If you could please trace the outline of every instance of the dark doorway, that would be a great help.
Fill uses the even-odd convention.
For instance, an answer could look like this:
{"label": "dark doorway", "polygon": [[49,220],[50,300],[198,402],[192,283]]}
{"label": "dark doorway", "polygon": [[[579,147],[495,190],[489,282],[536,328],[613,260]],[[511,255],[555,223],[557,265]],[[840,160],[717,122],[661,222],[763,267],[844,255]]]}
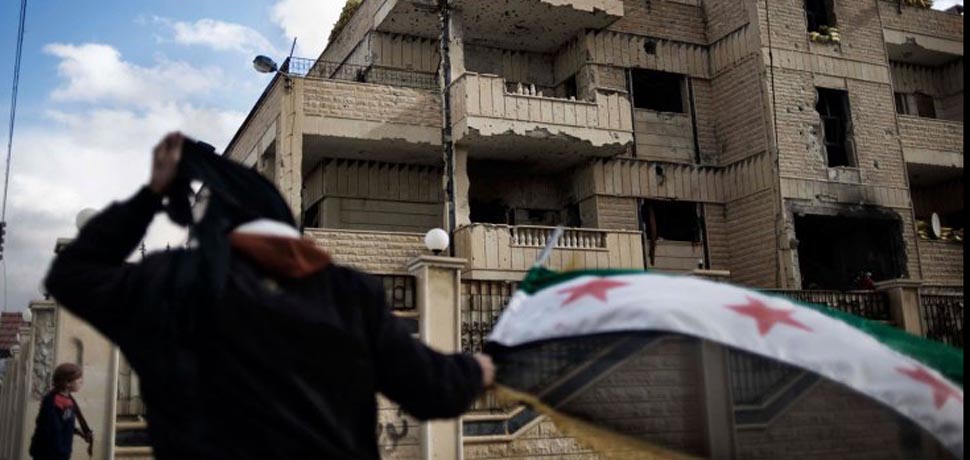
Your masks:
{"label": "dark doorway", "polygon": [[803,289],[840,290],[852,290],[858,288],[857,282],[861,273],[870,272],[875,281],[895,279],[906,275],[906,258],[900,220],[889,217],[852,217],[806,215],[795,217],[795,229],[798,241],[799,264]]}

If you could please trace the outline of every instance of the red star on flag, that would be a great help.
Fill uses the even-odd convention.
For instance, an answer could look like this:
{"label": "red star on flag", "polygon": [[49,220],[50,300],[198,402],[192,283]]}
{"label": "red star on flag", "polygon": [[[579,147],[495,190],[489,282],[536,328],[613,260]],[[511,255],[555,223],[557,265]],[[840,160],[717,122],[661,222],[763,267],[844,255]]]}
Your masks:
{"label": "red star on flag", "polygon": [[913,369],[897,368],[897,371],[920,383],[924,384],[932,388],[934,398],[934,402],[937,409],[942,408],[949,399],[952,398],[963,404],[963,398],[960,392],[942,380],[935,377],[924,368],[918,366]]}
{"label": "red star on flag", "polygon": [[581,285],[568,288],[557,291],[559,294],[568,293],[569,297],[563,302],[562,307],[587,296],[592,296],[604,303],[607,299],[606,294],[608,290],[623,286],[627,286],[628,283],[621,282],[602,278],[598,278]]}
{"label": "red star on flag", "polygon": [[728,305],[729,308],[743,315],[752,317],[757,323],[759,332],[761,336],[767,335],[776,324],[783,324],[805,330],[811,332],[810,328],[792,318],[792,314],[796,313],[792,310],[772,309],[759,300],[751,297],[747,297],[748,303],[743,305]]}

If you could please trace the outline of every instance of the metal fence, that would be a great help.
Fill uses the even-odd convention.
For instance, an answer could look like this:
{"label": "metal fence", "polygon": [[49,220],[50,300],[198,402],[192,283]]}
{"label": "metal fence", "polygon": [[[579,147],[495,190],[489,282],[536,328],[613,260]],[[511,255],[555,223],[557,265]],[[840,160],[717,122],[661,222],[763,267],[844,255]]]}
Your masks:
{"label": "metal fence", "polygon": [[417,311],[415,278],[410,275],[379,275],[384,287],[387,303],[390,308],[395,311]]}
{"label": "metal fence", "polygon": [[463,280],[462,284],[461,301],[461,346],[463,351],[470,352],[481,352],[488,335],[511,298],[518,283],[502,281]]}
{"label": "metal fence", "polygon": [[885,293],[872,291],[822,291],[782,290],[770,290],[766,293],[780,294],[797,301],[819,304],[858,316],[873,320],[890,322],[892,318],[887,298]]}
{"label": "metal fence", "polygon": [[336,80],[397,86],[428,90],[440,90],[437,74],[369,65],[360,65],[330,62],[301,58],[288,58],[281,67],[281,71],[287,75],[313,79]]}
{"label": "metal fence", "polygon": [[761,357],[737,350],[731,350],[729,354],[729,371],[732,395],[734,403],[740,405],[755,405],[760,403],[783,387],[801,373],[798,369],[773,360]]}
{"label": "metal fence", "polygon": [[921,301],[921,307],[926,337],[949,344],[962,349],[964,344],[963,333],[964,311],[964,298],[962,294],[924,294],[920,295]]}

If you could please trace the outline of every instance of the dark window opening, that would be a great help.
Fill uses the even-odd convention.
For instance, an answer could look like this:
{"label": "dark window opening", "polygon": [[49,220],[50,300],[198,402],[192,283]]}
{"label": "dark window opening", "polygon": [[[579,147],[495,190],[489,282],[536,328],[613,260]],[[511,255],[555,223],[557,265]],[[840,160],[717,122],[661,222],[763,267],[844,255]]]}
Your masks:
{"label": "dark window opening", "polygon": [[696,203],[685,202],[650,200],[644,200],[642,211],[647,237],[652,240],[660,239],[664,240],[690,242],[700,242],[700,227]]}
{"label": "dark window opening", "polygon": [[656,55],[657,51],[657,42],[654,40],[646,40],[644,43],[644,50],[646,54],[651,55]]}
{"label": "dark window opening", "polygon": [[662,112],[684,113],[683,83],[684,79],[682,75],[657,71],[634,69],[632,73],[634,101],[634,108],[647,109]]}
{"label": "dark window opening", "polygon": [[824,216],[816,215],[795,216],[795,229],[798,242],[799,267],[801,272],[802,288],[812,290],[851,290],[859,288],[858,281],[862,274],[871,272],[874,282],[905,277],[906,256],[902,236],[901,224],[898,219]]}
{"label": "dark window opening", "polygon": [[513,224],[509,207],[503,202],[499,200],[493,200],[488,202],[484,202],[472,199],[469,204],[470,206],[470,218],[472,222],[479,223],[504,224]]}
{"label": "dark window opening", "polygon": [[819,32],[822,26],[833,27],[837,27],[834,11],[834,0],[805,0],[805,7],[808,30],[810,32]]}
{"label": "dark window opening", "polygon": [[849,137],[850,115],[848,97],[845,91],[817,88],[818,100],[816,109],[821,118],[823,131],[823,143],[825,147],[829,167],[846,166],[852,166],[849,145]]}
{"label": "dark window opening", "polygon": [[909,107],[908,98],[906,94],[902,93],[894,93],[895,101],[895,106],[897,114],[906,115],[911,114]]}
{"label": "dark window opening", "polygon": [[916,105],[916,115],[920,117],[932,118],[936,118],[936,111],[933,97],[922,93],[916,93],[913,95]]}
{"label": "dark window opening", "polygon": [[308,228],[322,227],[322,223],[319,221],[321,216],[320,217],[319,210],[322,203],[323,202],[319,202],[309,207],[309,208],[304,212],[302,222],[304,228],[310,227]]}
{"label": "dark window opening", "polygon": [[578,100],[579,96],[577,79],[575,75],[573,75],[563,82],[562,86],[563,88],[563,97],[567,99],[573,98]]}

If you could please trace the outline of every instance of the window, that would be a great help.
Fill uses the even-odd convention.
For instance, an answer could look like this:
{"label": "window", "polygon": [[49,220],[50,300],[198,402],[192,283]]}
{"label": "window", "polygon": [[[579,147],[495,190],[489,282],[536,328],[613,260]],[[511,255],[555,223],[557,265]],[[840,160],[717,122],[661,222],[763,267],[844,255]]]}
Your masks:
{"label": "window", "polygon": [[921,93],[906,94],[904,93],[895,93],[896,110],[898,114],[916,116],[928,118],[937,118],[937,115],[934,98],[929,95]]}
{"label": "window", "polygon": [[578,87],[576,75],[574,74],[563,82],[563,97],[567,99],[573,98],[578,100]]}
{"label": "window", "polygon": [[696,203],[686,202],[651,200],[644,200],[642,216],[643,216],[648,238],[652,240],[659,239],[673,241],[696,242],[701,241],[699,221]]}
{"label": "window", "polygon": [[632,73],[634,102],[634,108],[646,109],[663,112],[685,113],[683,90],[684,79],[682,75],[656,71],[638,69],[634,69]]}
{"label": "window", "polygon": [[834,7],[833,0],[805,0],[805,7],[808,30],[810,32],[819,32],[822,26],[833,27],[837,26],[834,14]]}
{"label": "window", "polygon": [[936,113],[934,100],[932,96],[920,93],[916,93],[912,96],[915,100],[916,110],[916,115],[920,117],[932,118],[936,118]]}
{"label": "window", "polygon": [[817,88],[818,99],[816,110],[820,116],[822,122],[823,136],[823,143],[825,147],[829,167],[846,166],[852,166],[849,145],[849,134],[850,118],[848,97],[845,91]]}
{"label": "window", "polygon": [[895,101],[895,106],[897,114],[906,115],[910,114],[909,104],[909,100],[906,94],[902,93],[894,93]]}

